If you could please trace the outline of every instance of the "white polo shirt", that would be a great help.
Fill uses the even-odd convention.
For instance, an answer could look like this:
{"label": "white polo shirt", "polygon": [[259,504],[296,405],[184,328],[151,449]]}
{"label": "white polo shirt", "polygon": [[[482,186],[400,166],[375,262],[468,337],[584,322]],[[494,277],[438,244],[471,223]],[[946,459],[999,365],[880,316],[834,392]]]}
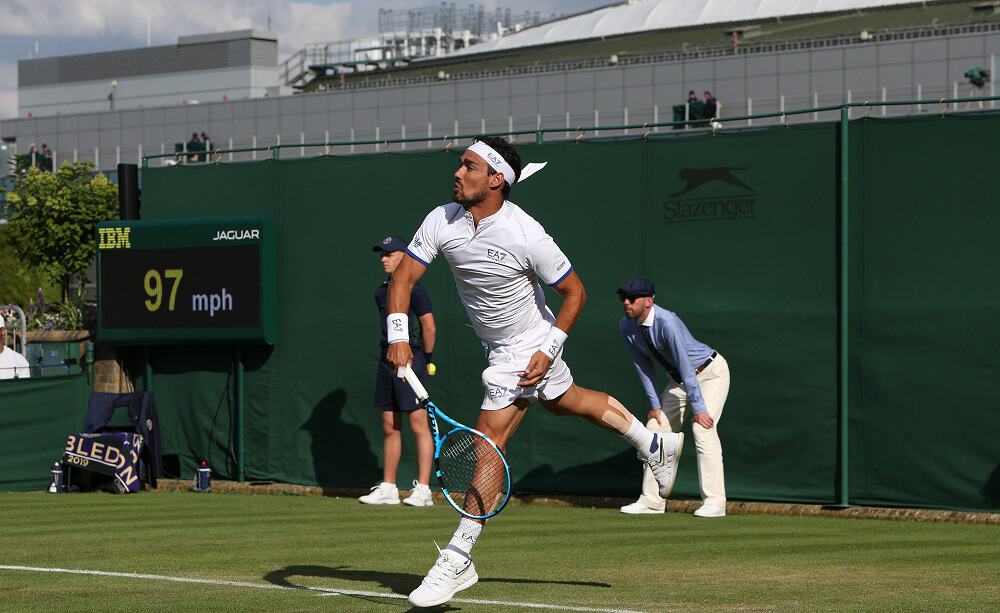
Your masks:
{"label": "white polo shirt", "polygon": [[19,353],[8,347],[0,351],[0,380],[20,378],[30,378],[29,362]]}
{"label": "white polo shirt", "polygon": [[540,224],[512,202],[505,201],[498,212],[481,220],[476,228],[472,215],[459,204],[454,202],[438,207],[429,213],[415,235],[407,250],[410,255],[428,267],[439,252],[443,254],[453,272],[459,296],[480,339],[487,341],[497,341],[517,336],[542,319],[554,321],[545,304],[544,294],[538,280],[555,287],[573,270],[570,262]]}

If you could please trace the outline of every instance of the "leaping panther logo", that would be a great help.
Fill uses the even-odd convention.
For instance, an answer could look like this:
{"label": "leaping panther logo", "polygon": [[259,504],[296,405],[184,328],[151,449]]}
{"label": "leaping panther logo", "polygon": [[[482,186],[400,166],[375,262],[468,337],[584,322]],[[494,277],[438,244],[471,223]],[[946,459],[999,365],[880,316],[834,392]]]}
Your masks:
{"label": "leaping panther logo", "polygon": [[720,181],[753,192],[752,188],[734,176],[731,171],[738,170],[747,170],[754,166],[748,166],[746,167],[723,167],[703,168],[699,169],[693,168],[682,168],[678,173],[678,177],[686,183],[686,187],[681,191],[671,194],[670,197],[675,197],[683,195],[706,183],[713,181]]}

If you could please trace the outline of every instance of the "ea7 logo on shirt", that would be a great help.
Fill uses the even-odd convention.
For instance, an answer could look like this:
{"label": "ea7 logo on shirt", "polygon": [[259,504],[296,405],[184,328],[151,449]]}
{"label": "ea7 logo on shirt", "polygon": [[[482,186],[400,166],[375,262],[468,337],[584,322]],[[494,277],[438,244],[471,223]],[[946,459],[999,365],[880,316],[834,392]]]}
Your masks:
{"label": "ea7 logo on shirt", "polygon": [[488,259],[500,263],[504,261],[508,254],[499,250],[487,249],[487,255]]}

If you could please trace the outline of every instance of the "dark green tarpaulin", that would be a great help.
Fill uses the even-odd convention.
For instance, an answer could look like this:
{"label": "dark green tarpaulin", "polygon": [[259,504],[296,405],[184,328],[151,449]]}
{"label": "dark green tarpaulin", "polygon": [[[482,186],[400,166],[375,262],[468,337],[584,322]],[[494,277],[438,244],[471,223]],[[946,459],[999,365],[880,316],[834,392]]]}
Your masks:
{"label": "dark green tarpaulin", "polygon": [[1000,330],[997,319],[1000,314],[1000,151],[1000,116],[991,115],[860,121],[852,124],[852,174],[864,173],[852,185],[855,226],[862,232],[853,245],[859,264],[852,271],[853,313],[852,339],[851,500],[859,504],[934,506],[998,510],[1000,506]]}
{"label": "dark green tarpaulin", "polygon": [[80,432],[83,423],[90,391],[88,379],[83,375],[70,375],[40,379],[0,380],[0,491],[40,490],[48,486],[51,466],[62,458],[68,435]]}

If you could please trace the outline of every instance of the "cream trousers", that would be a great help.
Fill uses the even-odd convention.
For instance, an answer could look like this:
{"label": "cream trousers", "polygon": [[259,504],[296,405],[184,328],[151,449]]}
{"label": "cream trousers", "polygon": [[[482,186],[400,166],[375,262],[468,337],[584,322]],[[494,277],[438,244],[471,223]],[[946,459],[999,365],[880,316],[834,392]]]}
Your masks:
{"label": "cream trousers", "polygon": [[[696,376],[709,414],[716,424],[709,430],[696,423],[692,423],[697,459],[698,473],[702,499],[704,503],[725,509],[726,499],[722,447],[717,431],[730,385],[730,374],[727,361],[721,354],[717,356],[706,369]],[[667,420],[661,427],[656,420],[650,420],[646,427],[658,432],[680,432],[683,424],[690,416],[690,405],[683,387],[672,379],[661,395],[661,407]],[[663,509],[666,501],[659,496],[657,482],[647,466],[644,470],[642,492],[639,501],[652,509]]]}

